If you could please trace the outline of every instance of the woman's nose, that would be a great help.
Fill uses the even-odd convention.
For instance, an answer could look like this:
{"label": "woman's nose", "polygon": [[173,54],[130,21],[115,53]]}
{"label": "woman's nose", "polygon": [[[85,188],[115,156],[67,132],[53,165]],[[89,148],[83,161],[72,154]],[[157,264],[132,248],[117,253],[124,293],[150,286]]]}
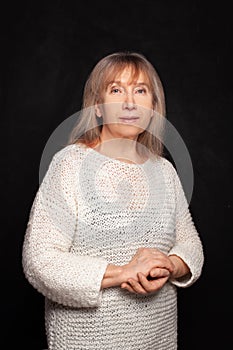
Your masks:
{"label": "woman's nose", "polygon": [[136,108],[134,96],[132,92],[125,92],[124,95],[123,108],[130,109],[134,109]]}

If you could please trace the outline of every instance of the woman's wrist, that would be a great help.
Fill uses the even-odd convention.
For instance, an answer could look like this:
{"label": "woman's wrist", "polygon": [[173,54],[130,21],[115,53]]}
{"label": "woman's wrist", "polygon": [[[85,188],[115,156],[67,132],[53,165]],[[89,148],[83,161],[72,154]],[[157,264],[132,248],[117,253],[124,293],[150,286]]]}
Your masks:
{"label": "woman's wrist", "polygon": [[118,286],[122,285],[121,284],[124,280],[123,276],[123,272],[124,270],[122,266],[118,266],[113,264],[109,264],[106,269],[101,285],[101,289]]}
{"label": "woman's wrist", "polygon": [[169,258],[173,265],[174,265],[174,269],[172,273],[171,272],[171,277],[175,279],[179,278],[184,276],[190,272],[190,270],[186,263],[179,257],[176,255],[170,255]]}

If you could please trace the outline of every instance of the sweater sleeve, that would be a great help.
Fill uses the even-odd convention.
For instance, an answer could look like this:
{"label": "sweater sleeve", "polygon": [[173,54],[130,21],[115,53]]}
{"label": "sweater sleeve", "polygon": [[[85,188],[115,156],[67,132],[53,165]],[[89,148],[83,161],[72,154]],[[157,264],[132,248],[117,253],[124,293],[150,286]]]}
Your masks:
{"label": "sweater sleeve", "polygon": [[102,295],[101,284],[108,262],[101,257],[76,255],[70,249],[76,232],[78,203],[75,193],[77,177],[77,169],[75,161],[74,153],[62,150],[53,157],[47,172],[35,196],[31,209],[24,239],[22,253],[22,262],[24,274],[32,286],[45,296],[50,299],[61,304],[73,307],[95,307],[100,305]]}
{"label": "sweater sleeve", "polygon": [[192,218],[183,188],[177,173],[173,166],[173,173],[174,183],[176,198],[176,221],[175,225],[176,235],[176,242],[170,251],[168,255],[176,255],[182,259],[186,263],[190,270],[189,274],[181,278],[175,279],[170,279],[171,282],[177,286],[182,287],[187,287],[191,285],[199,278],[201,274],[204,261],[203,246],[198,232],[197,231]]}

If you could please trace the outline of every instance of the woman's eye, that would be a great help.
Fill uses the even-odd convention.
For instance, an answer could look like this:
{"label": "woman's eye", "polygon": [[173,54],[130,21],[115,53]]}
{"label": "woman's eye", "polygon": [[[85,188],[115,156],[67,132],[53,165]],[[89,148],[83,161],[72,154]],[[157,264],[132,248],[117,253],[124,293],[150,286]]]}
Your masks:
{"label": "woman's eye", "polygon": [[118,88],[112,88],[111,91],[111,93],[116,94],[120,93],[122,91]]}
{"label": "woman's eye", "polygon": [[136,88],[136,93],[141,94],[145,94],[147,92],[145,88],[138,88],[137,90]]}

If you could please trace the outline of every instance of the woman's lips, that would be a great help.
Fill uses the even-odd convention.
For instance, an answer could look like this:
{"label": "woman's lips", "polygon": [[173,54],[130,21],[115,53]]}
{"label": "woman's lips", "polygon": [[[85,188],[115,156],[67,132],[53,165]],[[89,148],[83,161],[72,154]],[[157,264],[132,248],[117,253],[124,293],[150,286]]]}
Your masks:
{"label": "woman's lips", "polygon": [[123,117],[119,118],[122,123],[129,124],[137,122],[137,120],[140,118],[138,117],[133,116],[131,117]]}

